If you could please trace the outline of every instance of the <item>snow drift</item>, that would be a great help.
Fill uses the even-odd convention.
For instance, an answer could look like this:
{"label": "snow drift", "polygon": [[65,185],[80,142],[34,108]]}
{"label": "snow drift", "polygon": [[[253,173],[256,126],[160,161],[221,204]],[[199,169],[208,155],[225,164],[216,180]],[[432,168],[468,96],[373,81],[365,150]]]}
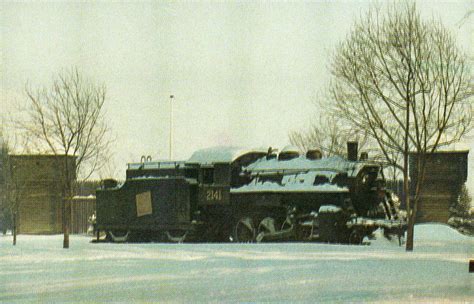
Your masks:
{"label": "snow drift", "polygon": [[474,258],[474,239],[460,234],[448,226],[440,224],[422,224],[415,227],[415,252],[408,253],[395,242],[383,241],[383,237],[372,241],[375,246],[335,245],[312,243],[220,244],[114,244],[104,243],[92,244],[90,237],[71,235],[71,249],[62,249],[62,235],[44,236],[19,235],[17,246],[11,246],[11,236],[0,236],[0,302],[11,303],[21,302],[57,303],[72,302],[91,303],[118,302],[122,303],[137,302],[145,303],[162,302],[182,303],[237,302],[297,302],[302,303],[393,302],[472,302],[474,278],[468,271],[467,260]]}

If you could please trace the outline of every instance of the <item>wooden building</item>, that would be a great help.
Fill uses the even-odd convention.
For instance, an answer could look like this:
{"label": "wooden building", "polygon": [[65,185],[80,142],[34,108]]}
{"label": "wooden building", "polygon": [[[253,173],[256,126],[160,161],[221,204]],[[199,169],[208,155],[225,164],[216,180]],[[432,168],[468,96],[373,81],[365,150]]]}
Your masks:
{"label": "wooden building", "polygon": [[63,210],[62,206],[64,199],[66,177],[64,173],[66,165],[69,167],[70,179],[75,181],[75,157],[70,156],[42,155],[10,155],[10,172],[11,170],[10,182],[15,189],[16,193],[13,198],[17,201],[17,225],[18,233],[29,234],[53,234],[62,232],[62,214]]}
{"label": "wooden building", "polygon": [[[438,222],[447,223],[450,215],[449,207],[456,202],[461,192],[462,185],[466,182],[468,173],[468,155],[469,151],[440,151],[426,156],[426,163],[424,179],[419,196],[417,215],[417,223],[428,222]],[[415,193],[415,180],[418,178],[417,173],[418,154],[412,152],[410,159],[409,169],[410,173],[411,194],[412,200]]]}

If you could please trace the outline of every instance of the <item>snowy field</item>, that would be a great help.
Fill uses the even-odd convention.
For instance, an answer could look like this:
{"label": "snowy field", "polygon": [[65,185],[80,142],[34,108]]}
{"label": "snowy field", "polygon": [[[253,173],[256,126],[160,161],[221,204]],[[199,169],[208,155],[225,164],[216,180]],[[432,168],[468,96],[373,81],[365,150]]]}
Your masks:
{"label": "snowy field", "polygon": [[33,236],[19,235],[17,247],[11,246],[11,236],[0,236],[0,303],[25,302],[79,302],[88,303],[119,302],[123,303],[136,302],[176,302],[185,303],[208,302],[308,302],[312,303],[357,302],[421,302],[425,303],[442,302],[474,302],[474,273],[468,273],[468,259],[474,259],[474,238],[466,237],[443,225],[420,225],[416,227],[415,251],[407,254],[403,248],[384,239],[373,240],[371,246],[355,246],[301,243],[253,244],[91,244],[90,237],[72,236],[70,250],[62,250],[62,236]]}

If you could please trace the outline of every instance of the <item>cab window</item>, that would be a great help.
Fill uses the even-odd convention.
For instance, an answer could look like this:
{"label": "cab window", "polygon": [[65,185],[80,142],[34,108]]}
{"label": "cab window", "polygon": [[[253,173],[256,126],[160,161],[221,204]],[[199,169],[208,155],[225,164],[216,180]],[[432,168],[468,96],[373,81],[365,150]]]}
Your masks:
{"label": "cab window", "polygon": [[213,184],[214,182],[214,168],[203,168],[202,171],[202,183],[205,184]]}

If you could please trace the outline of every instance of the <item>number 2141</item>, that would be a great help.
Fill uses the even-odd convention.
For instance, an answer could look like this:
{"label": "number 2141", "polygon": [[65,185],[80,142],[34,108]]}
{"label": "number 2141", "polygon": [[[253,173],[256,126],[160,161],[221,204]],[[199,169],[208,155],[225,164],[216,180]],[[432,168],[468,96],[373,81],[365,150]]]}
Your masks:
{"label": "number 2141", "polygon": [[221,190],[215,190],[209,189],[211,190],[207,190],[206,195],[206,200],[210,201],[215,200],[221,200],[222,198],[222,194]]}

